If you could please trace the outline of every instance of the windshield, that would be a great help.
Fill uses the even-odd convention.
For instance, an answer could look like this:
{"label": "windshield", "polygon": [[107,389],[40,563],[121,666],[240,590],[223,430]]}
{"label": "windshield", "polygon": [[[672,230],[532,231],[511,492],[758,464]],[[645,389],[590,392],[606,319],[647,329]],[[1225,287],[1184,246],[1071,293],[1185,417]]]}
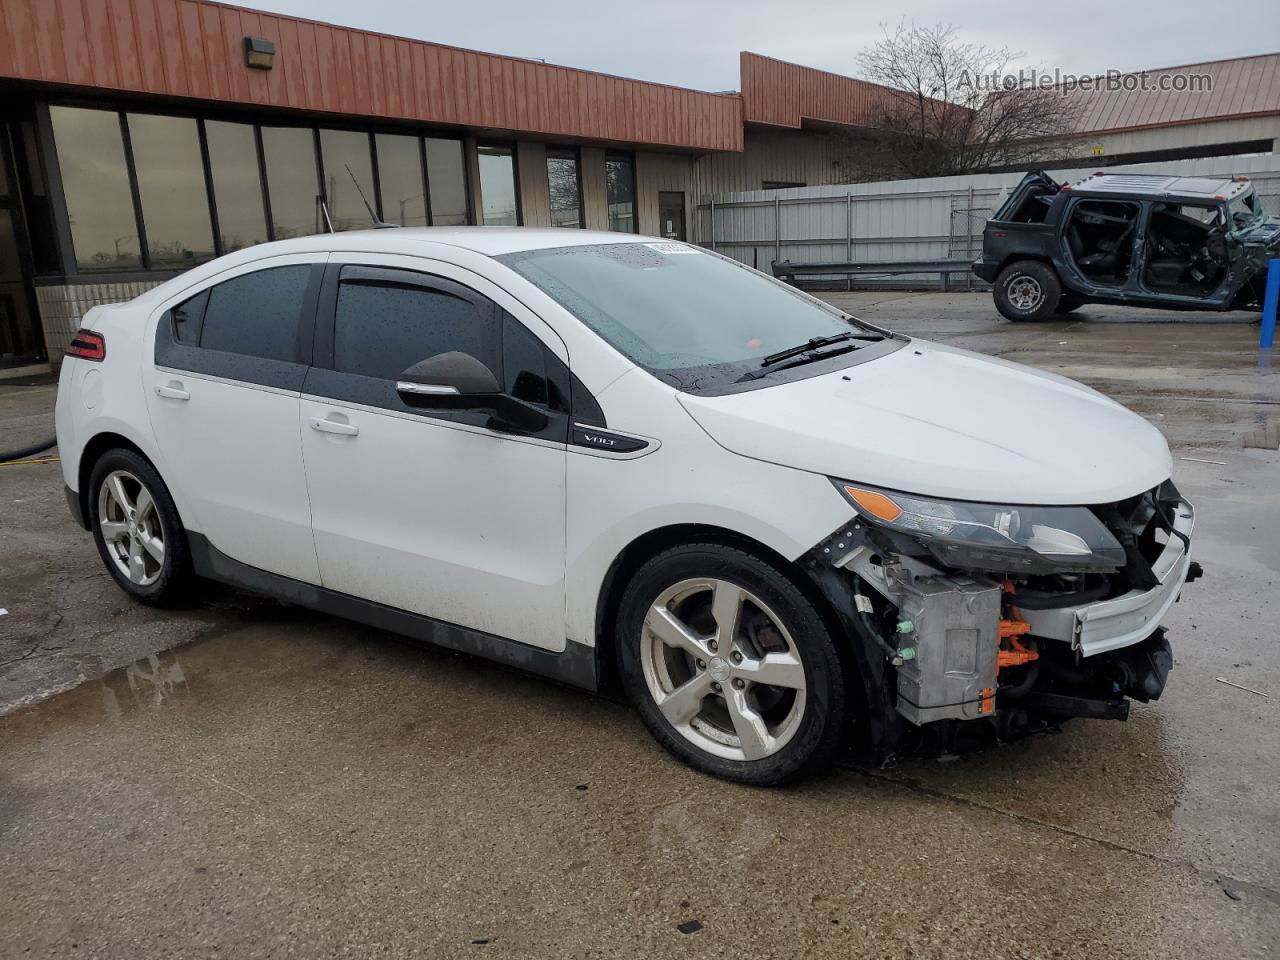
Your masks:
{"label": "windshield", "polygon": [[[702,388],[712,383],[731,382],[746,373],[760,371],[762,359],[817,338],[854,333],[871,337],[891,336],[720,255],[682,243],[658,241],[562,247],[509,254],[497,258],[547,293],[628,358],[681,389]],[[815,364],[811,374],[831,369],[825,364]],[[846,366],[851,358],[847,344],[842,354]]]}
{"label": "windshield", "polygon": [[1229,226],[1236,232],[1241,232],[1254,226],[1265,214],[1256,192],[1252,192],[1235,198],[1228,204]]}

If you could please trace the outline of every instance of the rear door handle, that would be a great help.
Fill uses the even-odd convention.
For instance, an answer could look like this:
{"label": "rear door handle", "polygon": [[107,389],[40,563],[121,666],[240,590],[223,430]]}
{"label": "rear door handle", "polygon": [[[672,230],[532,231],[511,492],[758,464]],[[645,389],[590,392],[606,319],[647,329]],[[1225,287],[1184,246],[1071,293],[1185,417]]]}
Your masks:
{"label": "rear door handle", "polygon": [[314,417],[310,419],[312,428],[321,432],[345,436],[356,436],[359,432],[359,428],[353,424],[329,418]]}
{"label": "rear door handle", "polygon": [[156,391],[157,395],[163,398],[172,399],[180,401],[186,401],[190,399],[190,394],[182,385],[179,381],[173,380],[166,385],[156,385]]}

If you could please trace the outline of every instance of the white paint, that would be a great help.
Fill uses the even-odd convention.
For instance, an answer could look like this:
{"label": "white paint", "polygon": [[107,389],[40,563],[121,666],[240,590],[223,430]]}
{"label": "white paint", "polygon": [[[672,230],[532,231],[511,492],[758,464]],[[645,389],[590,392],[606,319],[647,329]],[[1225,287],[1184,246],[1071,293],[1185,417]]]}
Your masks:
{"label": "white paint", "polygon": [[[730,529],[793,561],[854,516],[829,476],[923,494],[1010,503],[1097,503],[1137,494],[1169,476],[1169,450],[1154,427],[1091,389],[1047,373],[921,341],[844,371],[722,397],[682,394],[639,369],[536,287],[492,258],[505,252],[579,244],[669,241],[582,230],[452,228],[354,232],[259,245],[186,272],[125,305],[94,310],[85,321],[109,341],[104,364],[70,359],[63,366],[56,417],[65,480],[75,490],[84,444],[104,429],[124,434],[155,463],[188,526],[235,559],[272,572],[553,650],[563,649],[565,638],[594,644],[599,593],[610,565],[635,538],[673,524],[701,524]],[[204,287],[251,269],[327,259],[394,266],[446,275],[496,302],[566,363],[600,402],[611,430],[660,441],[642,455],[623,457],[451,423],[412,411],[391,411],[157,368],[153,362],[155,327],[166,310]],[[88,369],[104,379],[101,405],[86,411],[83,394]],[[355,429],[338,433],[309,429],[312,418],[335,420]]]}

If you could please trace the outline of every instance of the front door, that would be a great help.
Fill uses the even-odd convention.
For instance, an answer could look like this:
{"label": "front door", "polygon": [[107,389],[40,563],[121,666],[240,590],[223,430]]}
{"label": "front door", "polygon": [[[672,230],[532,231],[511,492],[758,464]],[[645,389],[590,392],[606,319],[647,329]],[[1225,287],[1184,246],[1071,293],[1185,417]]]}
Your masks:
{"label": "front door", "polygon": [[18,366],[42,360],[45,352],[30,282],[31,272],[17,184],[18,179],[6,123],[0,122],[0,368]]}
{"label": "front door", "polygon": [[684,193],[661,191],[659,195],[659,217],[661,234],[663,238],[682,241],[686,239]]}
{"label": "front door", "polygon": [[[412,258],[361,258],[351,255],[341,264],[331,261],[325,277],[314,364],[304,385],[301,414],[304,453],[316,551],[325,588],[486,633],[556,651],[564,649],[565,489],[568,387],[563,344],[518,302],[487,286],[477,277],[451,265]],[[495,430],[488,414],[475,410],[426,410],[409,405],[396,387],[401,373],[422,360],[450,351],[465,352],[487,364],[506,391],[547,411],[547,428],[532,435]]]}

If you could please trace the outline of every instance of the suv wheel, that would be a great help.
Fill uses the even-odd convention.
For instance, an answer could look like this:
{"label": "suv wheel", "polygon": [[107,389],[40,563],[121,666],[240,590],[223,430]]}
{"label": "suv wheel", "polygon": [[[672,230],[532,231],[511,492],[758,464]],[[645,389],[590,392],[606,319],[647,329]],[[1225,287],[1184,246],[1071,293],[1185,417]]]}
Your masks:
{"label": "suv wheel", "polygon": [[150,463],[131,450],[115,449],[104,454],[95,465],[90,478],[88,504],[94,539],[108,572],[125,591],[140,602],[152,605],[167,605],[184,599],[193,580],[186,535],[169,492]]}
{"label": "suv wheel", "polygon": [[668,550],[647,562],[628,584],[620,606],[618,648],[620,672],[632,703],[659,744],[699,771],[758,785],[774,785],[790,780],[828,761],[842,743],[848,713],[843,667],[837,647],[820,614],[785,571],[744,551],[716,544],[695,544]]}
{"label": "suv wheel", "polygon": [[1046,319],[1053,315],[1061,299],[1061,285],[1054,271],[1047,265],[1038,261],[1019,261],[1005,268],[997,279],[994,290],[994,301],[999,312],[1010,321],[1030,321]]}

